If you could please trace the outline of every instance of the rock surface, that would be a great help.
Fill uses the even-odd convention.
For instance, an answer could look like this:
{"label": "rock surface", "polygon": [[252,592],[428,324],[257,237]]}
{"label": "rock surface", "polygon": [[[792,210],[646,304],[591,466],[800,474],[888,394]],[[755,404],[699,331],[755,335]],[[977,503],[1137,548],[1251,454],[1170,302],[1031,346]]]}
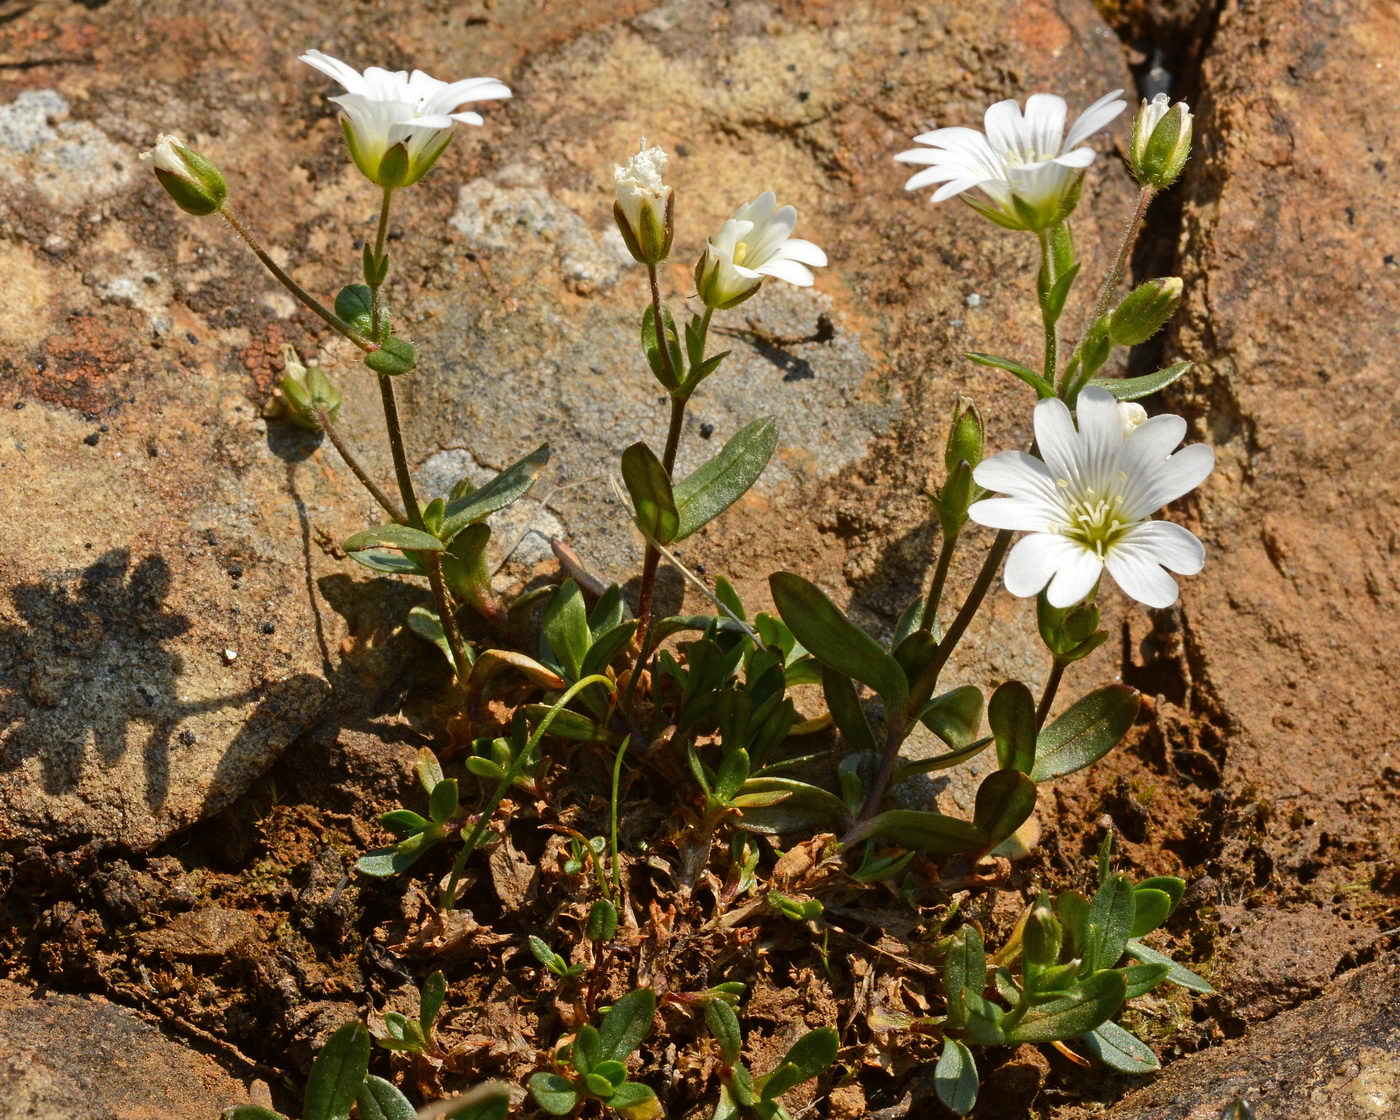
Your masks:
{"label": "rock surface", "polygon": [[28,993],[6,983],[0,989],[0,1112],[9,1120],[209,1120],[230,1107],[249,1101],[246,1089],[209,1058],[169,1039],[130,1011],[98,997]]}
{"label": "rock surface", "polygon": [[[626,579],[637,567],[638,545],[607,480],[621,448],[642,435],[660,444],[665,413],[635,343],[646,281],[611,226],[611,170],[644,136],[669,148],[679,201],[676,259],[663,284],[679,309],[702,240],[737,206],[769,187],[802,211],[800,232],[823,244],[833,261],[812,290],[777,284],[716,324],[715,342],[735,353],[694,400],[679,461],[689,471],[749,418],[777,417],[780,453],[746,508],[686,544],[686,562],[733,576],[752,603],[766,602],[766,573],[792,566],[841,596],[847,580],[859,585],[854,612],[887,627],[920,588],[931,538],[921,490],[934,480],[946,416],[958,390],[977,388],[997,442],[1023,439],[1029,414],[1019,384],[977,373],[955,356],[963,348],[1038,346],[1028,290],[1034,243],[989,227],[964,209],[905,195],[892,154],[932,120],[976,120],[986,100],[983,75],[994,65],[1000,88],[1056,87],[1079,105],[1128,80],[1118,46],[1088,3],[1003,3],[975,14],[959,4],[798,6],[758,3],[574,4],[564,13],[513,0],[466,19],[456,5],[391,4],[354,16],[332,3],[305,4],[273,28],[254,4],[202,10],[176,0],[79,10],[52,0],[0,26],[0,58],[26,60],[1,107],[0,274],[0,473],[13,500],[0,513],[0,839],[93,836],[141,848],[231,801],[299,733],[336,713],[336,692],[371,689],[390,661],[383,644],[418,589],[391,592],[336,556],[336,541],[380,519],[333,452],[261,415],[288,341],[322,358],[347,389],[341,427],[383,479],[391,478],[370,375],[240,251],[216,222],[179,214],[135,159],[157,131],[178,131],[225,167],[236,207],[312,291],[328,294],[348,279],[377,198],[344,156],[324,78],[294,60],[311,43],[353,61],[499,74],[517,98],[486,106],[487,127],[468,130],[397,210],[390,302],[423,355],[423,373],[399,384],[416,467],[439,484],[501,468],[549,438],[556,455],[534,498],[497,535],[526,566],[547,557],[544,536],[561,532],[606,577]],[[1043,672],[1023,604],[994,604],[998,639],[973,648],[963,664],[981,680]],[[1101,251],[1129,194],[1108,160],[1089,188],[1104,204],[1079,230],[1085,253]],[[664,574],[661,602],[679,604],[680,579]]]}
{"label": "rock surface", "polygon": [[1259,1120],[1380,1120],[1400,1114],[1400,959],[1393,953],[1381,961],[1351,972],[1317,999],[1257,1027],[1245,1037],[1177,1061],[1147,1087],[1129,1095],[1112,1109],[1114,1120],[1216,1120],[1237,1094],[1250,1102]]}

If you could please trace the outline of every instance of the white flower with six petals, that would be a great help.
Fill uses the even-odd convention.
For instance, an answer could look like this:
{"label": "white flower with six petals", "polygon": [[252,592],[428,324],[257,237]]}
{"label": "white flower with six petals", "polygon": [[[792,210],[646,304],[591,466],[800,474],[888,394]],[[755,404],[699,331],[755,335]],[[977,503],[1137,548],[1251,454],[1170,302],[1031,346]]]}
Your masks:
{"label": "white flower with six petals", "polygon": [[968,510],[970,518],[989,527],[1028,533],[1011,550],[1004,569],[1005,586],[1014,596],[1031,597],[1045,589],[1050,605],[1063,609],[1080,601],[1095,588],[1105,568],[1125,593],[1148,606],[1162,608],[1176,602],[1179,588],[1169,572],[1196,575],[1204,564],[1204,547],[1192,533],[1173,522],[1152,520],[1152,514],[1199,485],[1214,467],[1214,453],[1208,445],[1194,444],[1172,453],[1186,433],[1186,420],[1174,415],[1151,416],[1127,431],[1117,401],[1102,388],[1088,387],[1078,396],[1077,429],[1067,406],[1056,397],[1036,404],[1034,426],[1040,457],[1008,450],[982,461],[973,472],[977,485],[1009,495],[977,501]]}
{"label": "white flower with six petals", "polygon": [[[1059,95],[1040,93],[1029,96],[1023,113],[1015,99],[1002,100],[987,109],[984,119],[985,133],[969,127],[943,127],[914,137],[915,142],[929,146],[898,153],[894,158],[901,162],[929,165],[906,181],[907,191],[939,183],[931,201],[938,202],[957,195],[1000,224],[1019,229],[1042,230],[1062,220],[1073,207],[1073,194],[1081,173],[1094,161],[1095,151],[1083,144],[1126,109],[1122,90],[1114,90],[1089,106],[1066,132],[1067,103]],[[989,206],[966,195],[975,188],[984,192],[994,205]]]}
{"label": "white flower with six petals", "polygon": [[447,84],[416,69],[411,73],[371,67],[362,72],[313,48],[299,58],[337,81],[347,92],[329,99],[342,110],[342,127],[354,162],[370,180],[388,189],[410,185],[430,168],[450,141],[455,123],[483,125],[483,117],[472,111],[455,111],[466,102],[512,97],[510,89],[494,78],[472,78]]}
{"label": "white flower with six petals", "polygon": [[753,201],[741,207],[708,242],[695,271],[697,290],[708,307],[722,309],[737,305],[755,293],[766,275],[800,286],[811,286],[815,280],[809,266],[825,266],[828,258],[823,250],[812,242],[790,236],[797,222],[797,211],[791,205],[778,208],[774,192],[766,191]]}

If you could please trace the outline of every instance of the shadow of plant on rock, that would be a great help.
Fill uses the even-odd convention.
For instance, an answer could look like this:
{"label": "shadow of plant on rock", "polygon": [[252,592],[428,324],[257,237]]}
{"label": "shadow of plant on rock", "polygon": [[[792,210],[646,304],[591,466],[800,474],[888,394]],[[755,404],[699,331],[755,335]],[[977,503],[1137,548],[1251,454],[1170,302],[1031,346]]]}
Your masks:
{"label": "shadow of plant on rock", "polygon": [[171,753],[194,742],[192,732],[176,730],[187,717],[258,699],[262,688],[193,702],[178,698],[185,660],[166,644],[190,631],[191,621],[166,605],[172,582],[169,564],[159,555],[150,555],[133,565],[129,548],[109,550],[80,572],[55,573],[42,581],[17,585],[9,596],[21,623],[0,630],[0,677],[8,683],[0,689],[0,771],[15,770],[37,756],[45,792],[58,795],[76,788],[87,765],[113,767],[133,744],[133,725],[149,728],[143,749],[147,806],[157,810],[168,798]]}

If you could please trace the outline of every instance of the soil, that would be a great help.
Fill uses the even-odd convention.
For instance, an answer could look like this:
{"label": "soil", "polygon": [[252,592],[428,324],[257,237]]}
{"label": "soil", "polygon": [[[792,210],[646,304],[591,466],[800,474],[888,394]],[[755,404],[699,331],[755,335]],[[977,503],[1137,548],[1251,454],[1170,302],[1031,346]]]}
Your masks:
{"label": "soil", "polygon": [[[1246,1085],[1223,1068],[1256,1031],[1279,1053],[1347,1019],[1346,1059],[1389,1070],[1394,1037],[1356,1009],[1393,1016],[1393,1002],[1357,994],[1391,973],[1400,914],[1400,737],[1388,686],[1400,629],[1394,534],[1397,402],[1385,357],[1400,304],[1393,137],[1366,120],[1351,83],[1394,105],[1396,17],[1384,4],[1201,2],[959,4],[530,2],[272,6],[43,0],[0,5],[0,101],[34,108],[45,145],[8,151],[22,185],[0,189],[6,485],[7,599],[0,641],[0,804],[0,1005],[83,1013],[159,1063],[203,1062],[185,1084],[81,1104],[94,1116],[197,1116],[253,1098],[295,1115],[311,1058],[336,1025],[416,1011],[418,986],[437,968],[450,980],[434,1059],[376,1055],[374,1068],[421,1101],[494,1077],[523,1081],[578,1019],[574,996],[526,948],[531,933],[586,963],[587,873],[569,873],[567,832],[606,833],[610,759],[592,746],[556,741],[535,792],[512,791],[457,912],[443,918],[431,901],[453,853],[435,850],[404,879],[374,882],[351,870],[358,855],[387,841],[377,814],[423,801],[411,765],[428,746],[458,775],[465,742],[436,652],[395,630],[405,594],[349,571],[334,545],[369,515],[338,459],[261,418],[287,341],[350,369],[350,360],[228,251],[129,166],[146,133],[174,127],[214,148],[274,245],[302,247],[302,278],[333,291],[347,231],[365,208],[315,81],[290,60],[310,42],[356,61],[499,74],[521,94],[452,148],[405,216],[401,271],[423,349],[445,357],[405,392],[418,469],[500,468],[548,433],[563,461],[525,526],[560,531],[608,578],[629,579],[636,548],[602,487],[580,486],[660,415],[644,370],[630,367],[640,282],[607,241],[606,172],[644,125],[679,152],[688,230],[703,230],[733,208],[735,165],[763,169],[836,261],[812,294],[777,293],[736,336],[733,382],[698,403],[686,454],[764,408],[797,425],[771,483],[685,550],[697,571],[728,573],[749,604],[767,606],[766,573],[798,570],[885,633],[922,584],[934,538],[921,492],[936,476],[944,418],[959,393],[975,394],[999,445],[1023,438],[1029,413],[1020,387],[971,374],[959,350],[1032,348],[1027,245],[963,212],[902,197],[887,158],[910,133],[1027,89],[1058,88],[1080,105],[1114,84],[1167,82],[1198,109],[1198,154],[1187,181],[1155,204],[1134,277],[1181,273],[1191,292],[1182,324],[1132,356],[1131,373],[1186,355],[1199,365],[1165,401],[1217,447],[1221,468],[1175,515],[1205,539],[1212,561],[1174,609],[1152,613],[1110,600],[1111,641],[1072,684],[1119,678],[1145,693],[1140,720],[1119,751],[1041,793],[1039,844],[991,889],[939,889],[940,867],[920,863],[921,892],[838,890],[822,841],[766,847],[759,889],[826,899],[821,925],[729,906],[725,851],[689,839],[684,777],[655,757],[628,768],[620,827],[629,899],[600,998],[648,983],[664,1002],[635,1078],[663,1088],[670,1116],[708,1116],[716,1086],[703,1019],[683,997],[726,979],[745,982],[746,1061],[764,1070],[806,1029],[834,1024],[843,1038],[838,1070],[788,1100],[840,1120],[933,1115],[933,1040],[875,1030],[880,1013],[938,1006],[934,942],[953,909],[1002,935],[1039,888],[1087,887],[1104,832],[1115,832],[1124,870],[1183,876],[1190,888],[1159,944],[1216,985],[1215,997],[1153,996],[1132,1013],[1183,1105],[1213,1116],[1233,1092],[1259,1092],[1260,1117],[1283,1116],[1291,1082],[1260,1060]],[[1084,1068],[1050,1048],[992,1052],[978,1118],[1157,1117],[1137,1080]],[[980,685],[1045,673],[1025,604],[995,599],[955,670]],[[1077,236],[1082,257],[1103,260],[1132,190],[1107,158],[1098,164]],[[1362,1113],[1354,1078],[1331,1073],[1316,1116],[1400,1115],[1400,1089],[1382,1086]],[[470,213],[546,215],[518,251]],[[58,1061],[55,1084],[14,1098],[35,1117],[77,1096]],[[386,460],[368,406],[344,423],[372,459]],[[542,553],[506,569],[515,587],[554,576]],[[113,704],[158,674],[154,714]],[[109,1051],[77,1048],[73,1068],[111,1065]],[[32,1061],[0,1049],[0,1086]],[[876,72],[884,100],[849,93]],[[159,1031],[108,1027],[130,1011]],[[955,591],[972,582],[970,558],[954,568]],[[503,692],[492,717],[533,695]],[[134,260],[150,282],[116,284]]]}

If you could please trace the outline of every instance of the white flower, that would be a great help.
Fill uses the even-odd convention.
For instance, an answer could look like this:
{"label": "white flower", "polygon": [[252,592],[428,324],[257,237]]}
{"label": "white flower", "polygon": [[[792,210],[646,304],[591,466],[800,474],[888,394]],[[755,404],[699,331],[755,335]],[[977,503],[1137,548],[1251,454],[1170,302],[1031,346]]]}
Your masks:
{"label": "white flower", "polygon": [[774,192],[766,191],[752,202],[739,208],[718,233],[709,239],[695,272],[697,290],[708,307],[721,309],[735,306],[755,293],[766,275],[800,286],[811,286],[815,280],[809,266],[826,266],[827,258],[823,250],[812,242],[790,236],[797,222],[797,211],[791,206],[777,207]]}
{"label": "white flower", "polygon": [[1018,451],[1002,452],[978,464],[973,477],[980,486],[1011,495],[974,502],[969,517],[988,527],[1028,532],[1009,553],[1004,572],[1005,587],[1014,595],[1028,598],[1045,589],[1050,604],[1063,609],[1081,600],[1096,586],[1105,568],[1126,594],[1151,607],[1168,607],[1177,600],[1178,586],[1166,570],[1190,576],[1202,570],[1204,547],[1190,531],[1171,522],[1151,520],[1153,513],[1203,482],[1214,466],[1214,453],[1206,444],[1194,444],[1172,454],[1186,432],[1186,421],[1175,415],[1152,416],[1127,432],[1116,400],[1102,388],[1088,387],[1078,397],[1078,430],[1065,403],[1053,398],[1037,403],[1033,423],[1041,459]]}
{"label": "white flower", "polygon": [[1144,99],[1135,120],[1130,140],[1129,161],[1135,175],[1143,185],[1158,189],[1169,187],[1179,175],[1189,155],[1193,129],[1193,118],[1185,101],[1172,104],[1166,93],[1159,93],[1150,102]]}
{"label": "white flower", "polygon": [[[930,165],[907,180],[908,191],[941,182],[931,199],[937,203],[958,194],[984,214],[1011,228],[1040,230],[1063,220],[1074,207],[1080,175],[1096,158],[1093,149],[1081,145],[1120,114],[1126,106],[1122,90],[1116,90],[1090,105],[1065,133],[1067,105],[1059,95],[1040,93],[1028,97],[1023,114],[1015,100],[1004,100],[991,106],[984,115],[985,133],[966,127],[943,127],[914,137],[915,142],[930,146],[902,152],[893,158],[901,162]],[[981,189],[994,203],[990,207],[965,195],[975,188]]]}
{"label": "white flower", "polygon": [[670,254],[673,227],[671,217],[673,189],[663,183],[662,177],[667,161],[666,153],[658,146],[646,147],[643,139],[641,150],[629,159],[625,166],[615,165],[616,206],[615,217],[627,248],[640,263],[658,263]]}
{"label": "white flower", "polygon": [[372,67],[362,72],[317,50],[309,50],[299,58],[334,79],[348,92],[329,99],[342,110],[342,127],[355,163],[371,181],[388,188],[410,185],[431,167],[451,139],[455,121],[480,126],[484,118],[472,111],[454,111],[467,102],[512,97],[509,88],[494,78],[472,78],[447,84],[416,69],[411,73]]}

